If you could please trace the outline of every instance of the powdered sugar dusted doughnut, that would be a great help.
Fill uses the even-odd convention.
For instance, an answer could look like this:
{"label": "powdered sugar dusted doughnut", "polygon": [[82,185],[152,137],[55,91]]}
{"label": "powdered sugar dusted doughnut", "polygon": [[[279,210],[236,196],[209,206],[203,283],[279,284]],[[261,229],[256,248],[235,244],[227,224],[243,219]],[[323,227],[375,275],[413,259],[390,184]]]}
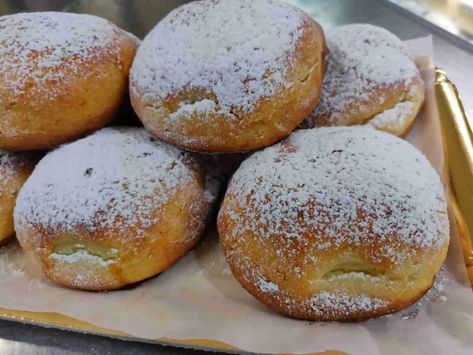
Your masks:
{"label": "powdered sugar dusted doughnut", "polygon": [[56,149],[43,158],[20,192],[15,210],[15,227],[21,246],[39,261],[46,275],[56,282],[71,287],[92,290],[114,289],[147,278],[163,271],[189,250],[201,236],[213,202],[216,196],[216,186],[196,157],[157,140],[142,128],[116,128],[101,130],[93,135]]}
{"label": "powdered sugar dusted doughnut", "polygon": [[143,41],[132,66],[130,88],[132,104],[147,129],[159,138],[188,149],[207,152],[233,152],[246,151],[269,145],[290,133],[312,109],[318,99],[324,70],[323,53],[326,45],[321,27],[305,13],[288,5],[271,0],[252,1],[214,0],[203,0],[184,5],[173,11],[154,28]]}
{"label": "powdered sugar dusted doughnut", "polygon": [[8,240],[14,235],[13,220],[13,211],[17,195],[20,189],[31,173],[36,163],[40,159],[40,154],[31,152],[11,152],[0,149],[0,237],[0,246]]}
{"label": "powdered sugar dusted doughnut", "polygon": [[369,25],[358,24],[342,26],[327,32],[327,38],[329,53],[327,60],[327,70],[319,103],[301,126],[307,128],[322,126],[333,126],[363,124],[369,124],[378,129],[400,136],[404,135],[411,126],[424,100],[424,85],[419,72],[415,64],[409,56],[403,43],[394,35],[384,29]]}
{"label": "powdered sugar dusted doughnut", "polygon": [[282,142],[254,154],[241,165],[231,180],[218,217],[218,229],[226,258],[236,278],[249,292],[274,310],[294,317],[317,320],[360,320],[396,311],[413,303],[428,290],[446,255],[449,239],[449,228],[444,191],[438,175],[424,156],[410,144],[392,135],[367,127],[333,127],[298,131]]}
{"label": "powdered sugar dusted doughnut", "polygon": [[121,30],[107,20],[90,15],[53,12],[40,12],[36,13],[22,13],[0,17],[0,111],[2,119],[0,129],[0,148],[17,150],[49,148],[102,127],[111,119],[118,108],[126,91],[128,74],[138,41],[135,37]]}

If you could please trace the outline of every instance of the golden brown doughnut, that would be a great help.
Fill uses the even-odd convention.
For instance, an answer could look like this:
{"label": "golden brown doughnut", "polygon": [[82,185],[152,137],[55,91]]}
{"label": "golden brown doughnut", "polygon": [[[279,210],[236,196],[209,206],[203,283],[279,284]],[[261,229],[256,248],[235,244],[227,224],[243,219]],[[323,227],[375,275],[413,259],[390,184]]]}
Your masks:
{"label": "golden brown doughnut", "polygon": [[198,240],[202,234],[216,194],[216,185],[195,156],[157,140],[142,128],[108,128],[52,151],[41,160],[21,191],[17,200],[14,217],[17,237],[22,247],[38,261],[47,276],[58,283],[69,287],[90,290],[110,290],[143,280],[164,271],[188,251]]}
{"label": "golden brown doughnut", "polygon": [[138,42],[134,36],[120,29],[107,20],[90,15],[53,12],[39,12],[37,13],[22,13],[0,17],[0,114],[1,118],[0,133],[0,148],[14,150],[44,149],[49,148],[91,132],[106,125],[113,117],[127,89],[128,73]]}
{"label": "golden brown doughnut", "polygon": [[242,164],[230,181],[218,218],[218,229],[226,259],[234,275],[245,289],[275,311],[294,317],[312,320],[361,320],[397,311],[415,302],[431,287],[434,278],[446,256],[449,240],[449,227],[444,190],[439,176],[424,156],[407,142],[392,135],[367,127],[354,126],[299,130],[280,143],[255,153]]}
{"label": "golden brown doughnut", "polygon": [[386,30],[372,25],[356,24],[339,27],[327,32],[327,43],[329,51],[327,58],[327,72],[324,79],[320,102],[300,126],[304,128],[369,124],[378,129],[400,136],[405,135],[412,125],[424,99],[424,85],[419,72],[415,64],[409,56],[404,44],[397,37]]}
{"label": "golden brown doughnut", "polygon": [[39,159],[39,153],[29,152],[12,152],[0,150],[0,232],[0,245],[2,245],[14,235],[13,220],[13,212],[17,195],[24,183],[30,175],[36,163]]}
{"label": "golden brown doughnut", "polygon": [[294,7],[271,0],[204,0],[189,3],[176,9],[165,18],[147,35],[138,51],[130,73],[130,94],[133,107],[147,129],[160,139],[190,150],[205,152],[239,152],[252,150],[269,145],[288,135],[310,112],[318,100],[324,70],[323,53],[325,49],[325,41],[322,29],[311,17]]}

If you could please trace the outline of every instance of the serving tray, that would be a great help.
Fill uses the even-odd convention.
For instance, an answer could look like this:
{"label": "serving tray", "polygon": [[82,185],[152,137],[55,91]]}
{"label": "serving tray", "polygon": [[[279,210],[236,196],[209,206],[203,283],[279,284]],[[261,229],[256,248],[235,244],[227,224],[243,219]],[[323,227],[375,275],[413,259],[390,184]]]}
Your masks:
{"label": "serving tray", "polygon": [[432,291],[419,302],[405,311],[362,323],[311,323],[282,317],[268,310],[244,291],[233,278],[221,254],[215,229],[211,228],[196,249],[159,277],[146,281],[134,288],[106,293],[93,293],[66,289],[49,282],[29,261],[15,242],[0,250],[0,317],[38,325],[126,339],[169,345],[230,352],[245,351],[272,353],[283,353],[372,354],[428,349],[447,352],[453,348],[461,352],[473,348],[473,320],[466,312],[473,309],[473,301],[460,248],[461,243],[467,262],[471,262],[471,240],[468,232],[471,228],[471,183],[472,179],[471,130],[454,87],[443,71],[434,68],[432,59],[421,49],[432,45],[430,38],[409,42],[426,83],[426,103],[407,139],[423,151],[443,177],[449,190],[452,226],[452,240],[447,261]]}

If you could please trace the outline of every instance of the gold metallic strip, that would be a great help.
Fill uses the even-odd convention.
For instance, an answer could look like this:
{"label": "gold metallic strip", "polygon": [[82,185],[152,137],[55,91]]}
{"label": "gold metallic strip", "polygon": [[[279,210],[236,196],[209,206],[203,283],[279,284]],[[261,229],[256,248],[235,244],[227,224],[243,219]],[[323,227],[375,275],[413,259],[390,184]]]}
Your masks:
{"label": "gold metallic strip", "polygon": [[448,173],[451,201],[456,220],[456,224],[470,281],[473,287],[473,132],[467,117],[457,90],[455,86],[447,77],[445,72],[437,68],[436,73],[435,89],[442,130],[445,151],[448,168]]}
{"label": "gold metallic strip", "polygon": [[[36,325],[51,326],[60,329],[68,329],[96,335],[109,336],[134,341],[151,343],[155,342],[160,345],[199,349],[210,351],[223,351],[231,353],[242,352],[242,350],[230,344],[218,340],[210,339],[185,339],[165,338],[149,339],[139,338],[127,333],[108,328],[101,327],[59,313],[47,312],[33,312],[0,308],[0,319],[8,319]],[[326,351],[306,353],[303,355],[348,355],[348,353],[337,350],[324,350]]]}

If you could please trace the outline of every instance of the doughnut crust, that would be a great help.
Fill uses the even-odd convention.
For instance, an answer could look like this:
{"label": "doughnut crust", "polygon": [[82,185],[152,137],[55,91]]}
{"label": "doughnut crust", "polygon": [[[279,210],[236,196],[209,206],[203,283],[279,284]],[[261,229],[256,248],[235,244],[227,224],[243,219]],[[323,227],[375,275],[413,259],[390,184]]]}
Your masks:
{"label": "doughnut crust", "polygon": [[164,271],[192,248],[202,234],[216,195],[216,184],[206,172],[197,157],[157,140],[142,128],[111,128],[102,130],[88,137],[56,149],[43,158],[19,194],[14,215],[15,227],[21,246],[38,261],[46,275],[55,282],[69,287],[97,291],[116,289],[142,280]]}
{"label": "doughnut crust", "polygon": [[244,152],[270,145],[289,134],[310,112],[318,100],[324,72],[325,39],[321,27],[305,13],[288,5],[271,0],[252,1],[214,0],[204,0],[189,3],[176,9],[165,18],[147,35],[139,49],[130,73],[130,92],[132,105],[146,128],[158,138],[189,150],[204,152]]}
{"label": "doughnut crust", "polygon": [[413,124],[415,118],[423,103],[425,90],[420,74],[415,64],[409,56],[404,44],[397,37],[386,30],[375,26],[362,24],[355,24],[338,27],[327,32],[327,42],[329,53],[327,57],[327,70],[319,103],[301,125],[302,129],[325,126],[339,126],[368,124],[380,130],[388,132],[398,136],[404,136]]}
{"label": "doughnut crust", "polygon": [[0,149],[0,178],[1,182],[0,187],[0,245],[2,245],[10,239],[14,235],[13,220],[13,212],[17,195],[24,183],[30,175],[33,170],[36,163],[39,160],[40,154],[31,152],[11,152]]}
{"label": "doughnut crust", "polygon": [[415,302],[431,287],[434,278],[446,256],[449,239],[449,226],[443,187],[439,177],[425,157],[410,144],[392,135],[367,127],[356,126],[311,129],[297,131],[280,143],[255,153],[242,164],[231,180],[218,216],[218,229],[226,259],[234,275],[246,290],[275,311],[294,317],[311,320],[362,320],[399,310]]}
{"label": "doughnut crust", "polygon": [[82,14],[51,12],[38,12],[36,13],[22,13],[0,17],[0,114],[1,118],[0,133],[0,148],[11,150],[47,149],[91,132],[104,126],[112,119],[122,100],[127,88],[129,69],[137,47],[138,41],[134,36],[120,29],[107,20],[98,17]]}

